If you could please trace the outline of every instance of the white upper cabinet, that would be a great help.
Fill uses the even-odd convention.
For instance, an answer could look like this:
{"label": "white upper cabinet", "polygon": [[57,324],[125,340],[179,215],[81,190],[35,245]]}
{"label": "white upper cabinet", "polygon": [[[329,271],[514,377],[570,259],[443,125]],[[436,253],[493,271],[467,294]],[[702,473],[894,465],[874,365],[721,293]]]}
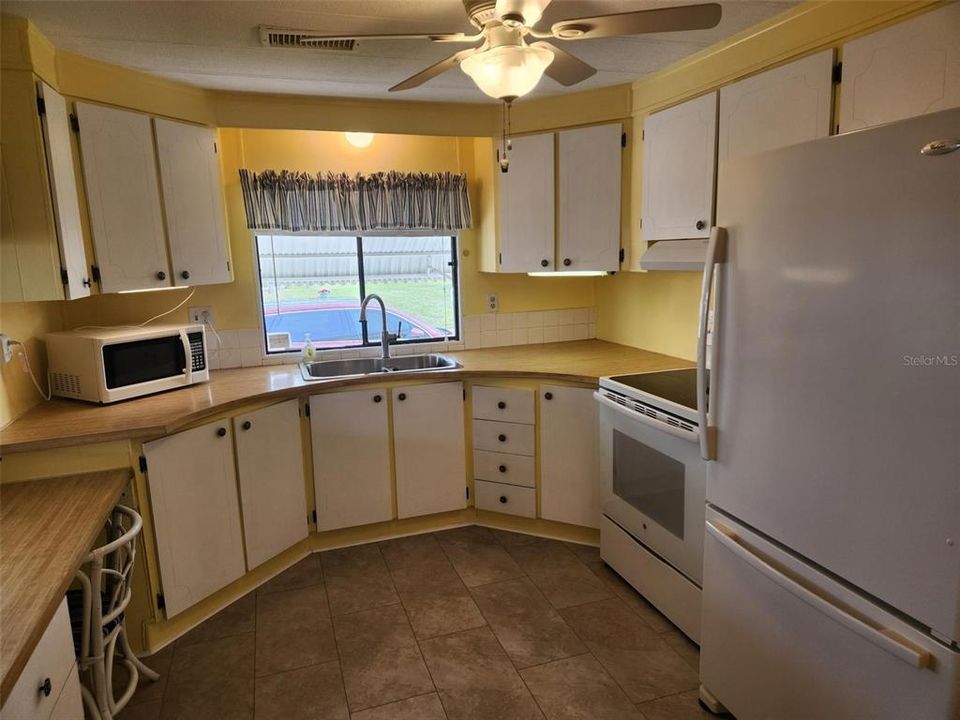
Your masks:
{"label": "white upper cabinet", "polygon": [[499,212],[499,271],[521,273],[553,270],[555,261],[555,194],[554,171],[554,135],[550,133],[513,138],[508,173],[502,173],[497,166],[497,200]]}
{"label": "white upper cabinet", "polygon": [[386,389],[364,389],[315,395],[309,398],[318,530],[322,531],[391,520],[393,516],[390,459],[390,439]]}
{"label": "white upper cabinet", "polygon": [[246,571],[236,480],[234,453],[229,421],[225,420],[175,434],[142,445],[147,462],[148,483],[167,618],[171,617],[242,576]]}
{"label": "white upper cabinet", "polygon": [[248,567],[252,569],[294,545],[308,536],[305,482],[298,401],[292,400],[233,417],[244,535]]}
{"label": "white upper cabinet", "polygon": [[615,271],[619,270],[620,233],[621,221],[622,126],[616,123],[558,132],[558,271]]}
{"label": "white upper cabinet", "polygon": [[711,93],[645,117],[644,123],[642,207],[642,235],[644,240],[688,239],[708,237],[713,218],[714,202],[717,113],[717,93]]}
{"label": "white upper cabinet", "polygon": [[216,131],[210,128],[155,118],[154,123],[173,278],[175,285],[195,285],[232,282],[216,140]]}
{"label": "white upper cabinet", "polygon": [[94,246],[101,277],[101,290],[105,292],[169,287],[171,283],[166,247],[150,116],[143,114],[77,102],[82,163]]}
{"label": "white upper cabinet", "polygon": [[404,518],[466,508],[466,476],[463,383],[455,382],[401,387],[393,390],[393,415],[398,517]]}
{"label": "white upper cabinet", "polygon": [[597,447],[597,412],[593,389],[543,385],[540,395],[541,501],[541,516],[546,519],[582,526],[598,528],[600,523],[599,481]]}
{"label": "white upper cabinet", "polygon": [[43,82],[38,82],[38,93],[42,108],[41,119],[55,224],[57,231],[64,283],[64,299],[75,299],[90,295],[90,282],[84,249],[77,180],[75,174],[71,144],[69,118],[66,101],[62,96]]}
{"label": "white upper cabinet", "polygon": [[831,128],[833,51],[828,50],[753,76],[721,88],[720,95],[718,150],[718,161],[736,158],[828,136]]}
{"label": "white upper cabinet", "polygon": [[950,3],[943,7],[844,44],[842,48],[843,73],[840,89],[839,130],[846,132],[960,106],[960,3]]}

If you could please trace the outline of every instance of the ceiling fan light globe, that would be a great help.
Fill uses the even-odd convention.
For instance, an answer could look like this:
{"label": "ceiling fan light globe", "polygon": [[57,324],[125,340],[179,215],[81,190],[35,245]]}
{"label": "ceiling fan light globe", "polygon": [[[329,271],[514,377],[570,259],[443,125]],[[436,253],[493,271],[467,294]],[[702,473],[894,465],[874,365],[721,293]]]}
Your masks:
{"label": "ceiling fan light globe", "polygon": [[525,46],[501,46],[478,52],[464,59],[460,65],[463,70],[485,94],[496,99],[515,98],[526,95],[535,88],[546,69],[554,59],[553,53],[544,48]]}

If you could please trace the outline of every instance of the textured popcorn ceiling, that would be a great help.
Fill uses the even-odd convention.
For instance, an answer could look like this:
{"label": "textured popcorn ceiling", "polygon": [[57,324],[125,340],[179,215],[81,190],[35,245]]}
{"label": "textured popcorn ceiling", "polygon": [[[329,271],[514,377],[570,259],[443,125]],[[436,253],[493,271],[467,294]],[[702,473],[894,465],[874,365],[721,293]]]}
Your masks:
{"label": "textured popcorn ceiling", "polygon": [[[260,24],[334,33],[473,31],[459,0],[316,0],[312,2],[196,1],[192,2],[4,0],[3,12],[30,18],[58,48],[209,89],[371,98],[388,98],[387,87],[466,46],[415,40],[362,42],[349,54],[300,49],[273,49],[260,46],[257,28]],[[762,21],[796,4],[794,0],[736,0],[723,3],[723,19],[715,29],[562,43],[563,47],[598,68],[598,74],[569,90],[545,77],[532,95],[536,97],[630,82]],[[561,19],[690,3],[641,0],[554,0],[539,26],[544,28]],[[454,69],[414,90],[388,96],[410,100],[490,102],[459,69]]]}

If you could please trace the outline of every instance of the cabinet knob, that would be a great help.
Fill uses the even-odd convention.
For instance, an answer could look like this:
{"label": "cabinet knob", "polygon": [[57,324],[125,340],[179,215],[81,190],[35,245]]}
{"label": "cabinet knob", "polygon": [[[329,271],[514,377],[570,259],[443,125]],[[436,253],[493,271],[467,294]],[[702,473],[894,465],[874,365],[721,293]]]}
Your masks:
{"label": "cabinet knob", "polygon": [[503,401],[499,401],[497,404],[498,409],[502,410],[506,408],[506,403]]}
{"label": "cabinet knob", "polygon": [[563,265],[568,267],[572,264],[572,260],[569,258],[565,258],[563,261]]}
{"label": "cabinet knob", "polygon": [[222,437],[226,436],[227,432],[226,428],[222,427],[219,427],[216,432],[217,436],[222,438]]}
{"label": "cabinet knob", "polygon": [[697,230],[701,230],[705,229],[707,223],[703,220],[698,220],[696,223],[696,228]]}
{"label": "cabinet knob", "polygon": [[248,420],[243,422],[241,426],[243,430],[247,430],[251,429],[252,425],[251,421]]}
{"label": "cabinet knob", "polygon": [[405,393],[399,393],[398,396],[398,400],[400,401],[404,401],[406,398],[407,397]]}
{"label": "cabinet knob", "polygon": [[540,264],[541,264],[542,267],[548,267],[549,265],[549,261],[546,259],[542,259]]}
{"label": "cabinet knob", "polygon": [[39,687],[37,691],[45,697],[49,697],[52,691],[52,685],[51,681],[49,677],[46,677]]}
{"label": "cabinet knob", "polygon": [[181,272],[181,275],[182,279],[186,279],[185,280],[190,278],[190,274],[189,271],[185,270]]}
{"label": "cabinet knob", "polygon": [[380,403],[382,400],[382,396],[378,394],[373,396],[373,401],[376,403]]}
{"label": "cabinet knob", "polygon": [[501,442],[506,442],[507,438],[508,437],[504,434],[500,434],[497,439]]}
{"label": "cabinet knob", "polygon": [[508,472],[507,471],[507,466],[505,465],[500,465],[498,469],[499,469],[499,472],[504,473]]}
{"label": "cabinet knob", "polygon": [[156,279],[162,281],[166,279],[166,273],[163,271],[158,271],[156,274]]}
{"label": "cabinet knob", "polygon": [[552,392],[547,392],[544,394],[544,398],[547,400],[551,400],[553,399],[553,395]]}
{"label": "cabinet knob", "polygon": [[501,495],[499,498],[499,502],[502,504],[507,504],[508,500],[506,496]]}
{"label": "cabinet knob", "polygon": [[91,282],[90,278],[84,278],[82,281],[82,285],[85,287],[91,287]]}

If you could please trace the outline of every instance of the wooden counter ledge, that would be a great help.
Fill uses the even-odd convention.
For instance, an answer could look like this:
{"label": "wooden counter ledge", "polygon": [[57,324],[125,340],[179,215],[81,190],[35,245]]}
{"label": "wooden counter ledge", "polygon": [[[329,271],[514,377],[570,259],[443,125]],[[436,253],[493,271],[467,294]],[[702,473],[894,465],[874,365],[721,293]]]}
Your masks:
{"label": "wooden counter ledge", "polygon": [[105,520],[133,473],[129,468],[0,485],[0,631],[0,704],[6,699],[60,603],[82,561],[101,531]]}
{"label": "wooden counter ledge", "polygon": [[297,365],[275,365],[212,372],[210,382],[105,406],[63,399],[42,403],[0,431],[0,453],[70,446],[114,440],[153,438],[170,433],[211,415],[257,402],[297,397],[343,386],[412,380],[421,381],[476,379],[487,377],[514,377],[595,384],[601,376],[692,367],[690,362],[669,356],[598,340],[589,340],[443,353],[456,359],[463,367],[458,370],[419,372],[386,377],[381,374],[308,382],[302,379]]}

